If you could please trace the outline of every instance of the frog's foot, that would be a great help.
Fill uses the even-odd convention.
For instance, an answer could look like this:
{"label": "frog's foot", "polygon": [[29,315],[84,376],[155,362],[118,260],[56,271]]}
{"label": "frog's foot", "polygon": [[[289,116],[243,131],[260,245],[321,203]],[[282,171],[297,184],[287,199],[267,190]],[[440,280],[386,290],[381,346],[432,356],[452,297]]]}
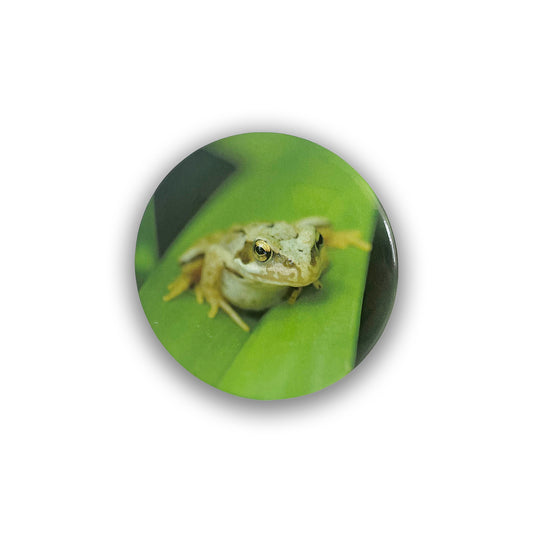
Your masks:
{"label": "frog's foot", "polygon": [[311,284],[316,288],[314,289],[321,290],[323,288],[323,284],[318,280],[317,280]]}
{"label": "frog's foot", "polygon": [[203,261],[203,257],[183,266],[182,272],[167,288],[169,292],[163,297],[163,301],[170,301],[178,296],[200,280]]}
{"label": "frog's foot", "polygon": [[231,306],[220,292],[219,290],[208,287],[204,287],[200,284],[195,287],[196,296],[198,303],[203,303],[204,299],[211,307],[207,317],[214,318],[217,314],[220,307],[231,319],[240,327],[247,332],[250,330],[249,326],[245,323]]}
{"label": "frog's foot", "polygon": [[293,288],[293,289],[287,301],[288,301],[289,304],[294,304],[300,295],[303,289],[303,287],[296,287],[298,288]]}
{"label": "frog's foot", "polygon": [[361,232],[357,230],[349,230],[335,231],[328,228],[320,228],[326,245],[333,248],[345,249],[350,246],[352,246],[368,252],[372,249],[372,245],[361,237]]}

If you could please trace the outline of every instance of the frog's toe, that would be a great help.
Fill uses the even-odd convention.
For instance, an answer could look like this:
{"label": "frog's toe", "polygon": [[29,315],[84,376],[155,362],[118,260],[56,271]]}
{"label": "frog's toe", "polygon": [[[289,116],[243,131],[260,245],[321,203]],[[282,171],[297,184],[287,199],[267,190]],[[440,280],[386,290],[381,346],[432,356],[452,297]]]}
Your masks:
{"label": "frog's toe", "polygon": [[202,304],[204,301],[204,296],[201,288],[200,285],[196,285],[194,288],[195,296],[196,296],[196,300],[198,304]]}
{"label": "frog's toe", "polygon": [[208,314],[208,318],[214,318],[218,312],[219,307],[240,327],[245,331],[249,331],[249,326],[242,320],[238,314],[233,308],[225,299],[220,293],[217,292],[206,295],[206,299],[211,306],[211,308]]}
{"label": "frog's toe", "polygon": [[169,301],[175,298],[188,289],[190,285],[190,279],[186,276],[182,275],[177,278],[172,283],[168,285],[167,290],[168,288],[168,293],[162,297],[164,301]]}
{"label": "frog's toe", "polygon": [[311,285],[313,285],[315,289],[320,290],[323,288],[323,284],[318,280],[317,280]]}
{"label": "frog's toe", "polygon": [[165,302],[175,298],[197,283],[200,279],[203,262],[203,257],[188,264],[183,265],[181,274],[171,283],[167,287],[168,293],[162,297]]}
{"label": "frog's toe", "polygon": [[300,295],[303,289],[303,287],[298,287],[293,289],[287,301],[288,301],[289,304],[294,304]]}
{"label": "frog's toe", "polygon": [[200,286],[195,287],[196,296],[198,303],[203,303],[205,299],[211,307],[208,316],[211,318],[215,317],[218,311],[222,297],[219,291],[211,288],[200,285]]}
{"label": "frog's toe", "polygon": [[220,306],[237,325],[247,332],[250,330],[249,326],[242,320],[235,310],[231,307],[229,303],[224,300],[220,301]]}
{"label": "frog's toe", "polygon": [[219,307],[219,303],[217,302],[210,302],[211,307],[209,313],[208,311],[208,316],[209,318],[213,318],[217,315]]}

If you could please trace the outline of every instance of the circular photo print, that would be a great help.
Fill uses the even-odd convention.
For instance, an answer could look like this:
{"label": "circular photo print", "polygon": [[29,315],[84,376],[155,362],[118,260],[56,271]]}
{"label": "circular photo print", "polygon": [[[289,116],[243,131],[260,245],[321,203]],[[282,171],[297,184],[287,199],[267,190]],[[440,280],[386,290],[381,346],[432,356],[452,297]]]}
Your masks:
{"label": "circular photo print", "polygon": [[392,309],[397,283],[397,261],[393,235],[386,216],[372,189],[345,161],[321,146],[298,137],[274,133],[250,133],[225,138],[199,149],[176,166],[160,184],[146,208],[138,233],[135,260],[137,286],[144,312],[161,343],[179,363],[202,381],[231,394],[261,400],[285,399],[313,393],[338,381],[362,361],[380,336]]}

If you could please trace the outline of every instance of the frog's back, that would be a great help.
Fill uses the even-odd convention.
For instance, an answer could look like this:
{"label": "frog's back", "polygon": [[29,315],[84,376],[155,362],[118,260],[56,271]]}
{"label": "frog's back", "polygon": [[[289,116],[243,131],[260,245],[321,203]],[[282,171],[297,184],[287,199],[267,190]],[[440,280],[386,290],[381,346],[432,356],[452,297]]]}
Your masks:
{"label": "frog's back", "polygon": [[209,248],[214,245],[226,246],[240,236],[244,234],[243,226],[234,226],[228,230],[218,231],[210,234],[198,240],[180,256],[179,261],[181,265],[188,263],[204,256]]}

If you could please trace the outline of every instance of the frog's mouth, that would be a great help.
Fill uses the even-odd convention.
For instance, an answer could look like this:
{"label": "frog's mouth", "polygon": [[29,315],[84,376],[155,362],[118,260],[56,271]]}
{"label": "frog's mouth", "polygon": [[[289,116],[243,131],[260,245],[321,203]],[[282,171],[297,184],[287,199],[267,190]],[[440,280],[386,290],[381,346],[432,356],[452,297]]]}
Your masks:
{"label": "frog's mouth", "polygon": [[317,281],[320,277],[322,273],[322,265],[321,264],[309,267],[302,272],[299,268],[296,276],[289,276],[284,284],[293,287],[303,287],[311,284]]}
{"label": "frog's mouth", "polygon": [[311,284],[318,280],[323,270],[323,263],[319,260],[313,264],[309,264],[306,268],[302,268],[292,262],[286,258],[279,257],[279,258],[274,257],[269,265],[247,265],[247,271],[250,277],[259,281],[264,284],[282,286],[299,287],[303,287]]}

